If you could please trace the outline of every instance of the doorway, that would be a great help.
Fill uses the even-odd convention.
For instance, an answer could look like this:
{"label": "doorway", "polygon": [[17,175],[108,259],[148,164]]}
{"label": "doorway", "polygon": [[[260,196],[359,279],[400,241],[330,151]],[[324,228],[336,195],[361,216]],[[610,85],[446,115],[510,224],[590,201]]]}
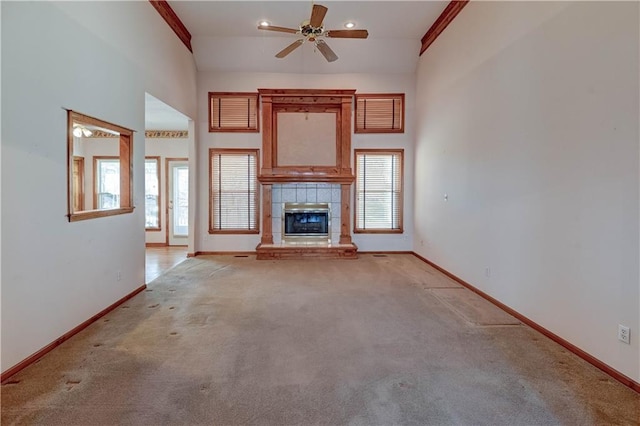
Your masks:
{"label": "doorway", "polygon": [[189,224],[188,225],[189,215],[189,174],[188,159],[184,158],[166,158],[167,198],[167,244],[170,246],[187,246],[188,242]]}

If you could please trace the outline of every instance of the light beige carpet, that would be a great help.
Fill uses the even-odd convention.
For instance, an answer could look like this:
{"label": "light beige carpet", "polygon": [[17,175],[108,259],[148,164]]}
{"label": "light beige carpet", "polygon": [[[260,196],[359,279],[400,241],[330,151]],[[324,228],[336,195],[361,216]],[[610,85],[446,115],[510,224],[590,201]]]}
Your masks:
{"label": "light beige carpet", "polygon": [[357,260],[256,261],[253,257],[209,256],[190,258],[150,284],[149,288],[68,341],[2,386],[2,424],[153,425],[316,425],[424,425],[521,425],[562,424],[566,425],[637,424],[640,407],[640,396],[524,325],[480,327],[485,318],[495,318],[495,309],[458,296],[470,293],[410,255],[364,256]]}

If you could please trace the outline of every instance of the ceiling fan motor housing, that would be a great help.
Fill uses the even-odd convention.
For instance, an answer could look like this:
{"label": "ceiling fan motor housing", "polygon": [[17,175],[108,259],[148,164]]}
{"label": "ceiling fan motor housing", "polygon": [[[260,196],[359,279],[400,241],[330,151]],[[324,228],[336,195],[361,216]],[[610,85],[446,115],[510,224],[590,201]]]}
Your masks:
{"label": "ceiling fan motor housing", "polygon": [[301,24],[300,29],[301,34],[311,41],[318,37],[322,35],[324,31],[324,27],[314,27],[310,25],[308,21],[306,21]]}

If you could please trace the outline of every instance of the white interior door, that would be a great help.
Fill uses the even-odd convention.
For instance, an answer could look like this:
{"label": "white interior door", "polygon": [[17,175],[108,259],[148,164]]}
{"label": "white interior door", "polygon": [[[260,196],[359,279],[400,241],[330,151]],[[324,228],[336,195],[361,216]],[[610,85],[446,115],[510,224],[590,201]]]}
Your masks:
{"label": "white interior door", "polygon": [[186,246],[188,242],[188,220],[189,216],[188,195],[189,176],[188,161],[184,159],[177,160],[171,159],[167,159],[167,179],[168,197],[167,201],[168,239],[168,245],[173,246],[177,245]]}

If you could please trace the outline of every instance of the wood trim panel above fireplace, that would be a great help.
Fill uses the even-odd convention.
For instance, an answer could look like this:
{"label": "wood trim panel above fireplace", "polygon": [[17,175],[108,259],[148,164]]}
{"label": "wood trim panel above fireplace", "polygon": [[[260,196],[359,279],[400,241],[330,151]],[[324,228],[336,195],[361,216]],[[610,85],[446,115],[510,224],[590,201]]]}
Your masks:
{"label": "wood trim panel above fireplace", "polygon": [[[350,184],[355,180],[351,166],[351,120],[352,100],[356,90],[296,89],[257,89],[261,97],[262,106],[263,136],[263,150],[262,165],[259,181],[263,183],[312,182],[324,182]],[[298,164],[278,165],[278,112],[298,112],[302,114],[325,113],[329,111],[335,112],[336,121],[335,126],[335,164],[329,164],[320,166],[305,164],[303,160]]]}

